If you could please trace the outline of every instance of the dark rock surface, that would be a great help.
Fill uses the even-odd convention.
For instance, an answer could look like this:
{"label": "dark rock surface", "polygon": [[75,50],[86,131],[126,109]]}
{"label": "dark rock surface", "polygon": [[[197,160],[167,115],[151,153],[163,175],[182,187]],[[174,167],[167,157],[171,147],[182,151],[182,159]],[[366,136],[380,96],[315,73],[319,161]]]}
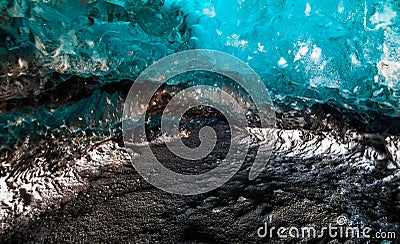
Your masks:
{"label": "dark rock surface", "polygon": [[[266,222],[271,226],[296,227],[313,226],[318,229],[331,223],[335,224],[338,216],[344,215],[353,220],[352,224],[371,227],[376,231],[395,231],[399,237],[399,183],[398,170],[368,170],[345,163],[340,159],[318,158],[307,160],[300,160],[274,155],[262,174],[253,181],[247,180],[250,162],[245,162],[241,170],[224,186],[209,193],[193,196],[182,196],[166,193],[150,185],[127,163],[122,166],[107,166],[88,178],[88,187],[70,199],[66,199],[53,209],[46,211],[29,221],[17,224],[2,236],[3,242],[125,242],[163,242],[168,243],[183,242],[218,243],[237,242],[268,242],[272,243],[298,241],[307,241],[307,238],[291,238],[281,239],[276,236],[263,238],[257,237],[257,230]],[[344,242],[347,238],[331,238],[327,235],[321,238],[312,240],[319,242]],[[397,179],[389,181],[381,180],[396,175]],[[163,148],[159,145],[157,152],[163,157]],[[353,242],[363,242],[367,239],[360,239]],[[109,153],[118,153],[117,149]],[[377,239],[371,242],[381,243]],[[171,165],[177,162],[168,161]]]}

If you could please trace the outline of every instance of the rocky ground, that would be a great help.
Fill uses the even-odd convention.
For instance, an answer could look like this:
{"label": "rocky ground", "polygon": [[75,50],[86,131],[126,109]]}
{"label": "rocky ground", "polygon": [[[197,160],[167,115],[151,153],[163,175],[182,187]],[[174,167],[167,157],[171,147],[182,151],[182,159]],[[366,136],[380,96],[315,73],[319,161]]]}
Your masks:
{"label": "rocky ground", "polygon": [[[29,217],[21,218],[18,214],[2,235],[2,242],[129,242],[197,242],[201,243],[220,242],[254,242],[285,243],[297,241],[311,241],[336,243],[345,242],[364,242],[368,239],[331,238],[328,234],[316,239],[304,238],[279,238],[276,234],[262,238],[257,235],[257,230],[266,223],[271,227],[314,227],[318,230],[330,224],[336,224],[338,216],[346,216],[351,226],[363,228],[367,226],[373,229],[372,233],[379,231],[395,232],[399,237],[400,215],[400,171],[391,163],[387,168],[379,166],[374,160],[368,161],[365,156],[367,151],[338,154],[333,153],[332,145],[342,145],[330,137],[302,131],[278,130],[278,134],[283,138],[264,171],[259,177],[252,181],[247,179],[252,158],[251,154],[240,170],[230,181],[220,188],[205,194],[193,196],[183,196],[166,193],[147,183],[133,168],[128,157],[123,157],[125,149],[121,147],[121,138],[115,138],[98,143],[89,150],[86,163],[90,161],[93,169],[94,161],[104,159],[109,162],[104,164],[95,171],[82,170],[77,172],[80,178],[81,186],[73,190],[74,194],[66,194],[53,203],[38,203],[48,208],[36,212]],[[166,166],[179,171],[180,162],[169,158],[164,145],[157,145],[154,151],[158,157]],[[36,201],[32,191],[19,191],[20,195],[23,200],[23,204],[35,206]],[[311,142],[316,148],[310,156],[301,148]],[[322,144],[317,143],[331,138],[331,147],[321,152]],[[382,240],[374,239],[370,243],[381,243]],[[305,133],[298,138],[306,138],[301,141],[297,138],[299,133]],[[396,244],[397,239],[386,239]],[[194,169],[189,164],[186,169]],[[303,153],[295,154],[302,149]]]}

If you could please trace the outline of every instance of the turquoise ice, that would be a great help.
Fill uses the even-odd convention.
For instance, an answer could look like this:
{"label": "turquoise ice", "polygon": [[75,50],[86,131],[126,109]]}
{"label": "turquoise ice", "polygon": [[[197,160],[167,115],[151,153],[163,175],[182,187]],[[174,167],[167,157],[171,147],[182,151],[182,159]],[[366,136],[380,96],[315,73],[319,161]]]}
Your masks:
{"label": "turquoise ice", "polygon": [[[43,106],[39,109],[32,108],[28,114],[20,113],[22,107],[13,107],[6,101],[15,100],[34,100],[58,85],[72,78],[93,79],[95,88],[127,79],[133,81],[146,67],[165,56],[184,50],[200,48],[218,50],[234,55],[250,65],[262,78],[276,106],[286,106],[298,111],[317,103],[326,103],[339,108],[367,114],[373,113],[393,117],[399,117],[400,77],[400,6],[398,1],[378,0],[358,1],[241,0],[208,1],[145,0],[125,1],[111,0],[105,1],[83,0],[79,1],[55,0],[17,0],[9,1],[1,0],[0,5],[0,98],[2,102],[0,124],[8,128],[3,134],[2,145],[8,144],[12,137],[8,130],[13,132],[17,138],[37,130],[44,131],[64,125],[76,129],[92,127],[106,129],[118,122],[121,100],[118,94],[110,95],[97,90],[89,97],[69,106]],[[87,86],[86,82],[81,81],[80,86]]]}

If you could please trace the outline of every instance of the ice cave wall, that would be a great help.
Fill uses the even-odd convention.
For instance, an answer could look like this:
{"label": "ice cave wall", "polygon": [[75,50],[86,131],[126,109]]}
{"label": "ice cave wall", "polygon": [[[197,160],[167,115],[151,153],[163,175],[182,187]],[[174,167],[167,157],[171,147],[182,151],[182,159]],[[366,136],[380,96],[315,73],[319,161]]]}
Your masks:
{"label": "ice cave wall", "polygon": [[[400,2],[393,0],[346,1],[342,0],[329,1],[261,0],[209,0],[185,1],[167,0],[105,1],[83,0],[79,1],[53,0],[1,0],[0,5],[0,89],[1,109],[0,124],[11,131],[27,133],[38,127],[46,129],[66,124],[77,124],[76,128],[88,126],[97,126],[103,119],[105,123],[118,122],[118,112],[113,111],[116,103],[121,104],[121,98],[116,95],[108,95],[98,91],[73,106],[62,107],[44,106],[28,114],[20,113],[21,109],[6,105],[5,101],[37,97],[72,79],[83,78],[84,82],[79,81],[77,86],[103,86],[108,83],[116,83],[127,79],[132,81],[148,66],[161,58],[179,51],[196,48],[215,49],[229,53],[245,61],[260,74],[268,88],[275,103],[288,105],[294,109],[300,109],[305,105],[310,106],[315,103],[329,103],[339,107],[367,113],[372,112],[395,117],[399,116],[400,38]],[[97,109],[113,115],[109,118],[98,111],[91,122],[78,122]],[[9,133],[3,133],[5,140],[9,140]],[[86,80],[96,80],[92,84]],[[64,89],[69,89],[70,85],[66,85]]]}
{"label": "ice cave wall", "polygon": [[[274,100],[289,103],[299,99],[307,103],[320,102],[330,102],[358,110],[378,110],[382,113],[395,116],[399,114],[399,78],[400,72],[399,1],[347,1],[341,0],[331,1],[259,0],[193,1],[163,1],[159,0],[123,1],[112,0],[106,1],[84,0],[80,1],[44,0],[5,0],[0,4],[2,13],[0,46],[2,91],[1,98],[37,93],[45,90],[47,79],[40,79],[39,84],[24,84],[19,77],[27,74],[41,71],[43,77],[54,71],[63,75],[92,76],[101,77],[103,82],[112,82],[127,78],[134,80],[140,72],[153,62],[169,54],[182,50],[196,48],[216,49],[230,53],[249,63],[264,79]],[[10,90],[4,87],[15,87]]]}

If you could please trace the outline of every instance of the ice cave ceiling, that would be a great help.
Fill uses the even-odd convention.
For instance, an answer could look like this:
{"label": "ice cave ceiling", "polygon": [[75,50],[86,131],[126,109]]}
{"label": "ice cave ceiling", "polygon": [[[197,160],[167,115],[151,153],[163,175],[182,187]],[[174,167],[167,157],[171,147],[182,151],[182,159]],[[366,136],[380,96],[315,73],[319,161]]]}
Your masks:
{"label": "ice cave ceiling", "polygon": [[74,130],[81,128],[109,128],[119,122],[123,98],[115,93],[103,92],[123,85],[127,90],[138,75],[148,66],[161,58],[182,50],[193,49],[213,49],[229,53],[248,63],[264,81],[276,106],[284,106],[297,110],[317,104],[329,104],[338,108],[368,114],[372,113],[392,117],[399,117],[400,77],[400,3],[396,1],[373,0],[369,1],[317,1],[273,0],[177,1],[147,0],[123,1],[113,0],[103,1],[85,0],[77,1],[47,0],[2,0],[0,6],[0,100],[0,124],[6,129],[2,133],[2,148],[14,143],[13,135],[19,140],[33,131],[42,131],[65,125]]}

